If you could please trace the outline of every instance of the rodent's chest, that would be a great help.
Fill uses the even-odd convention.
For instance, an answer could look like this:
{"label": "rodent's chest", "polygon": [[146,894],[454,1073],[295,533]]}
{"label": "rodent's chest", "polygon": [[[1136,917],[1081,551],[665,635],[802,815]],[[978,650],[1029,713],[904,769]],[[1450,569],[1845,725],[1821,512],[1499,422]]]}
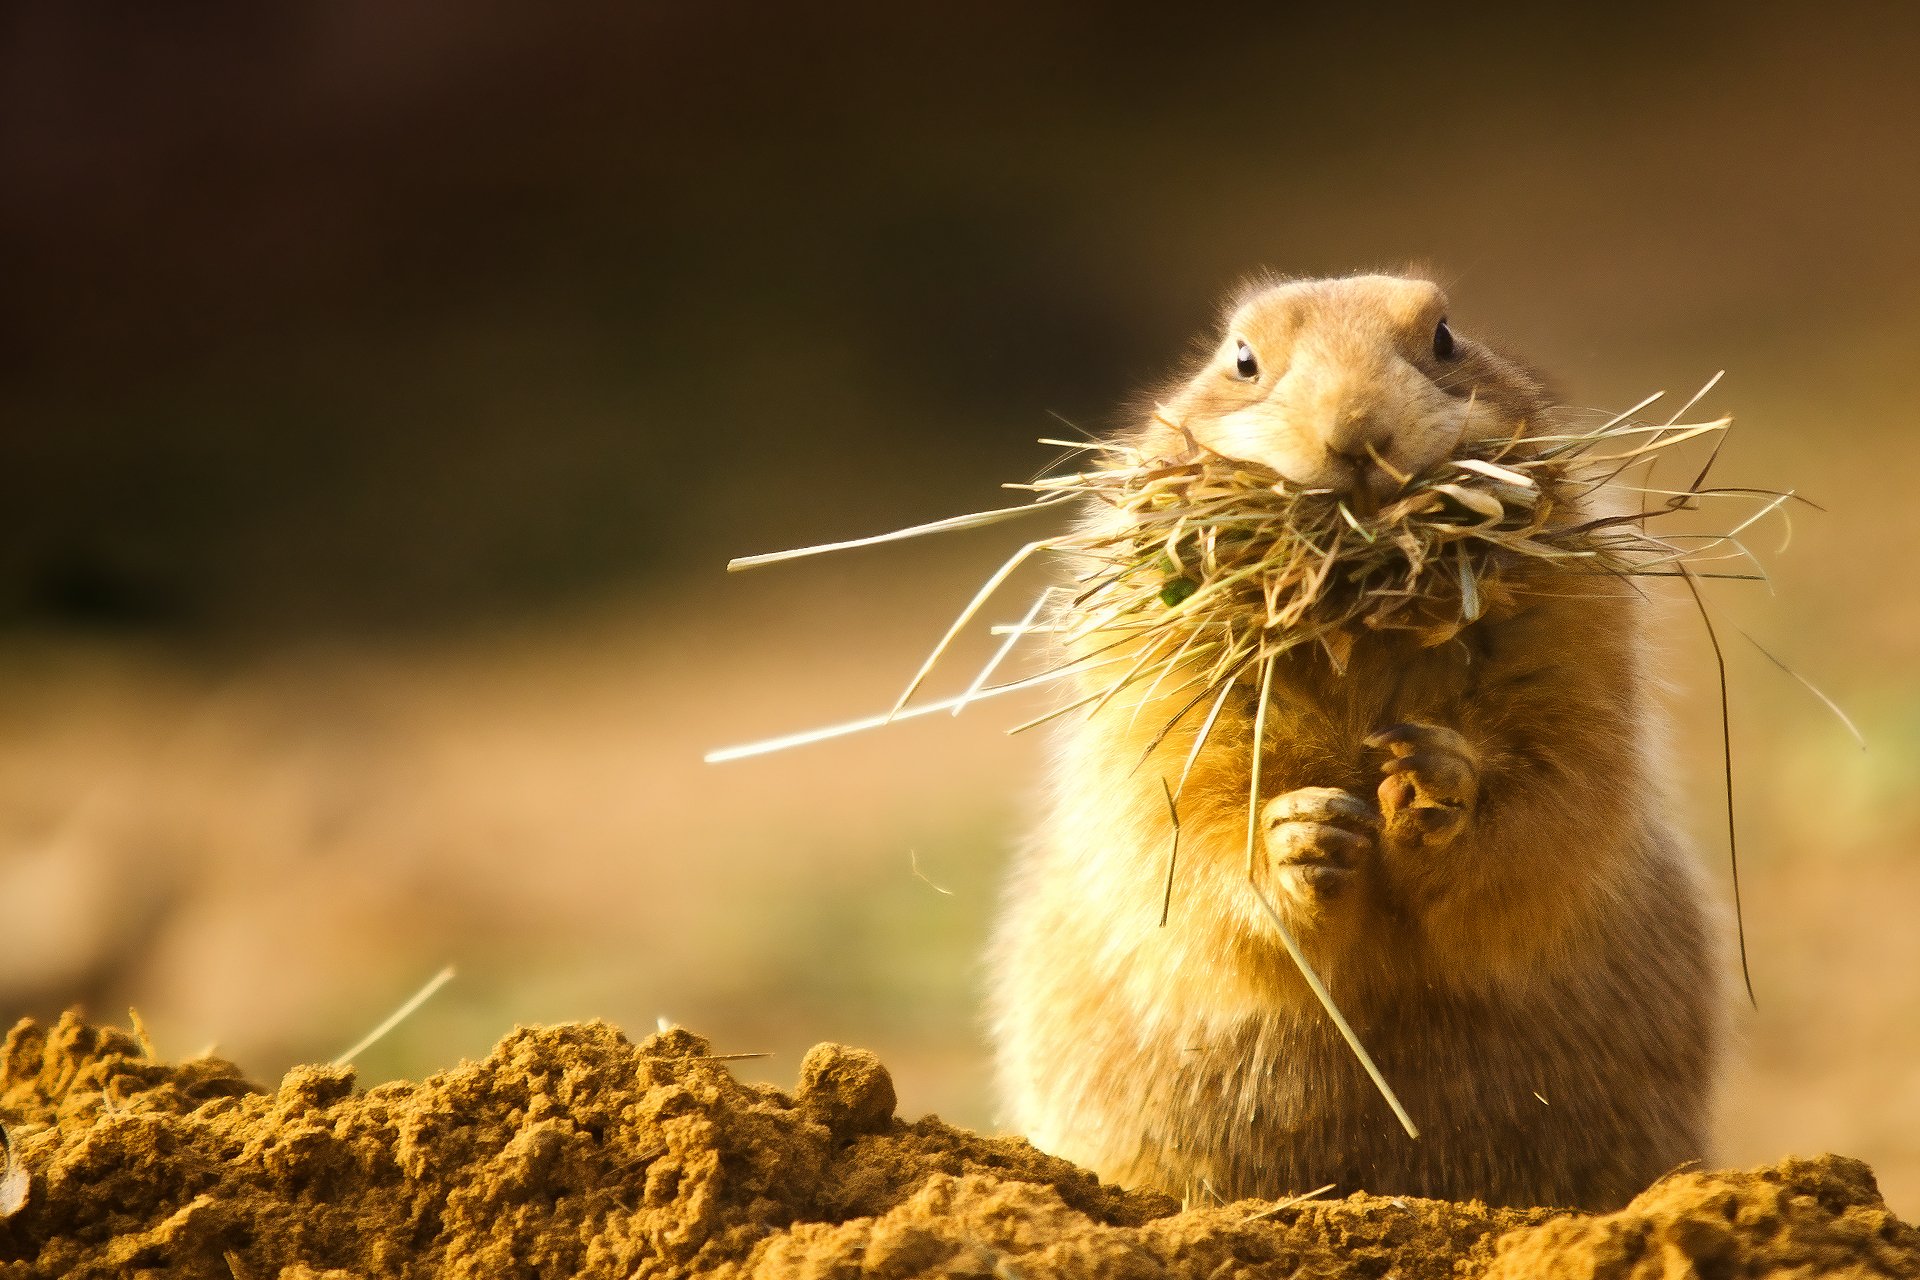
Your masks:
{"label": "rodent's chest", "polygon": [[1407,721],[1450,721],[1486,678],[1491,656],[1485,645],[1462,638],[1434,648],[1424,648],[1396,636],[1356,645],[1344,670],[1335,670],[1323,652],[1298,652],[1276,665],[1273,687],[1274,710],[1296,739],[1322,740],[1332,748],[1352,747],[1376,731]]}

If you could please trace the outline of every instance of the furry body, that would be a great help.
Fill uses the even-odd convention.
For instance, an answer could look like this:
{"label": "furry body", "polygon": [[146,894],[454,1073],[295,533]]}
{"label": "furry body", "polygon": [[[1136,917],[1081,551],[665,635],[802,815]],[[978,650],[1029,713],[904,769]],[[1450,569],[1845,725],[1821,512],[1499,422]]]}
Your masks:
{"label": "furry body", "polygon": [[[1247,680],[1230,693],[1179,797],[1179,859],[1166,926],[1159,922],[1173,827],[1161,783],[1177,780],[1202,718],[1190,711],[1144,762],[1147,745],[1192,694],[1126,693],[1059,735],[1049,816],[1014,870],[993,955],[993,1014],[1005,1118],[1040,1145],[1116,1180],[1193,1196],[1274,1198],[1323,1186],[1503,1203],[1615,1207],[1671,1167],[1703,1155],[1720,1002],[1706,894],[1668,814],[1659,714],[1650,693],[1641,601],[1630,583],[1540,566],[1516,566],[1514,599],[1436,647],[1403,633],[1360,634],[1342,672],[1319,649],[1292,650],[1277,662],[1266,720],[1254,872],[1424,1134],[1409,1139],[1303,982],[1248,887],[1247,836],[1257,685]],[[1368,277],[1278,286],[1256,294],[1230,318],[1222,349],[1141,433],[1178,430],[1307,483],[1386,492],[1392,473],[1430,465],[1474,432],[1506,435],[1552,417],[1553,406],[1532,376],[1480,347],[1434,358],[1428,345],[1446,300],[1424,282]],[[1261,378],[1240,377],[1255,350]]]}

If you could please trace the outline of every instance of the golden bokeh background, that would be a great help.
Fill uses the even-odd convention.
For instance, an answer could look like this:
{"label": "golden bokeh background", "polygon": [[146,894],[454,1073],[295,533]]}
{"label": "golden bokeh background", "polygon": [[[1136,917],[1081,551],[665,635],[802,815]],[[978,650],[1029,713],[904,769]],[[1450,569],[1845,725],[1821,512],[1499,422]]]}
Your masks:
{"label": "golden bokeh background", "polygon": [[[978,509],[1049,459],[1034,437],[1111,422],[1131,393],[1169,374],[1239,277],[1423,264],[1450,287],[1457,323],[1550,369],[1575,403],[1618,408],[1728,372],[1705,406],[1739,420],[1718,472],[1726,482],[1795,487],[1827,508],[1758,538],[1774,588],[1719,583],[1710,596],[1729,654],[1746,922],[1760,1007],[1739,1010],[1717,1154],[1731,1164],[1834,1149],[1872,1160],[1897,1210],[1920,1216],[1920,603],[1920,359],[1920,18],[1910,6],[1614,5],[1592,15],[1441,7],[1344,17],[1248,7],[1179,21],[1052,5],[961,11],[856,5],[774,14],[652,3],[565,6],[307,0],[274,6],[18,7],[0,44],[0,690],[0,1013],[140,1012],[166,1054],[217,1046],[262,1076],[344,1049],[445,963],[461,976],[361,1059],[366,1078],[420,1074],[483,1051],[516,1020],[683,1021],[782,1083],[817,1039],[869,1044],[895,1068],[905,1111],[991,1125],[976,998],[998,875],[1036,805],[1043,744],[1001,731],[1045,706],[1010,700],[778,756],[706,767],[705,749],[881,710],[1017,531],[985,531],[728,577],[726,558]],[[1725,893],[1717,705],[1704,635],[1678,602],[1659,641],[1672,679],[1688,822]],[[1739,636],[1747,632],[1851,710],[1869,750]]]}

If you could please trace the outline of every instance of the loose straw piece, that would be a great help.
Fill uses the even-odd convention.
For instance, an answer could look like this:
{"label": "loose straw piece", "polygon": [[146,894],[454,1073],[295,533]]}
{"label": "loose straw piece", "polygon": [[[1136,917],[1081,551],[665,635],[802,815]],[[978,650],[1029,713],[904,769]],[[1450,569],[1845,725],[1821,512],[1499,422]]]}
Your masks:
{"label": "loose straw piece", "polygon": [[357,1043],[334,1059],[332,1065],[338,1067],[348,1066],[362,1053],[387,1035],[456,976],[455,966],[449,965],[441,970],[407,1001]]}
{"label": "loose straw piece", "polygon": [[1257,901],[1270,920],[1299,970],[1382,1096],[1393,1110],[1409,1137],[1417,1139],[1421,1136],[1418,1129],[1362,1043],[1303,954],[1297,942],[1263,891],[1250,880],[1249,885]]}
{"label": "loose straw piece", "polygon": [[1162,928],[1166,927],[1169,918],[1171,898],[1180,841],[1180,819],[1173,792],[1163,776],[1161,781],[1167,805],[1171,830],[1168,854],[1167,869],[1164,886],[1162,912],[1159,923]]}
{"label": "loose straw piece", "polygon": [[1862,751],[1867,750],[1868,745],[1864,735],[1853,720],[1838,702],[1815,685],[1810,680],[1767,649],[1745,631],[1741,631],[1742,636],[1776,667],[1796,681],[1827,708],[1839,721]]}
{"label": "loose straw piece", "polygon": [[735,558],[728,562],[728,571],[732,572],[805,557],[895,542],[930,534],[971,529],[1018,517],[1068,500],[1072,495],[1043,497],[1032,502],[1010,507],[952,517],[862,538]]}
{"label": "loose straw piece", "polygon": [[1323,1195],[1337,1187],[1338,1183],[1329,1183],[1313,1190],[1278,1201],[1265,1210],[1253,1214],[1242,1220],[1242,1224],[1263,1220],[1295,1206]]}
{"label": "loose straw piece", "polygon": [[1730,708],[1725,658],[1716,630],[1693,572],[1681,563],[1680,573],[1695,602],[1715,658],[1720,698],[1724,796],[1729,844],[1730,875],[1735,909],[1737,942],[1743,982],[1751,1006],[1757,1010],[1757,999],[1751,977],[1744,928],[1744,919],[1737,854],[1736,812],[1732,758]]}
{"label": "loose straw piece", "polygon": [[1026,543],[1004,562],[1000,568],[981,586],[955,620],[900,695],[893,709],[895,716],[902,711],[934,668],[953,641],[1006,580],[1027,560],[1047,545],[1044,540]]}
{"label": "loose straw piece", "polygon": [[1049,585],[1039,593],[1019,624],[1008,632],[1002,644],[976,675],[965,691],[954,703],[952,714],[957,717],[967,704],[978,695],[1016,645],[1031,631],[1037,618],[1047,603],[1061,588]]}
{"label": "loose straw piece", "polygon": [[1419,1139],[1418,1128],[1320,979],[1289,929],[1260,886],[1257,878],[1256,841],[1265,725],[1275,656],[1268,656],[1263,663],[1260,698],[1255,720],[1247,833],[1247,880],[1249,889],[1279,935],[1291,959],[1411,1139]]}
{"label": "loose straw piece", "polygon": [[1269,706],[1272,676],[1276,660],[1275,656],[1269,655],[1263,663],[1253,735],[1246,841],[1247,873],[1250,884],[1255,880],[1256,866],[1257,827],[1267,714]]}
{"label": "loose straw piece", "polygon": [[703,758],[706,763],[715,764],[772,753],[793,747],[827,740],[951,709],[963,703],[979,701],[1022,690],[1037,687],[1087,670],[1077,666],[1058,669],[1006,684],[970,691],[957,697],[816,729],[708,752]]}
{"label": "loose straw piece", "polygon": [[1219,717],[1238,677],[1236,675],[1227,679],[1223,684],[1219,695],[1202,724],[1185,762],[1173,794],[1176,799],[1182,792],[1199,754]]}

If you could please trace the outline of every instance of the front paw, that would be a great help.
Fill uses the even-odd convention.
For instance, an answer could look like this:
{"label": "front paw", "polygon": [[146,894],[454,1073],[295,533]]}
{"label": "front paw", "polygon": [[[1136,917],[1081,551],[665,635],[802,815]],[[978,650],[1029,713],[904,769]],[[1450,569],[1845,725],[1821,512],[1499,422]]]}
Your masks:
{"label": "front paw", "polygon": [[1373,850],[1381,817],[1365,799],[1337,787],[1305,787],[1279,795],[1267,802],[1260,817],[1266,850],[1274,869],[1287,873],[1281,882],[1299,896],[1328,901],[1339,897]]}
{"label": "front paw", "polygon": [[1380,766],[1385,775],[1377,789],[1383,832],[1391,843],[1410,846],[1438,846],[1453,840],[1471,819],[1479,796],[1479,760],[1467,741],[1455,731],[1432,725],[1404,722],[1368,736],[1366,746],[1390,753]]}

